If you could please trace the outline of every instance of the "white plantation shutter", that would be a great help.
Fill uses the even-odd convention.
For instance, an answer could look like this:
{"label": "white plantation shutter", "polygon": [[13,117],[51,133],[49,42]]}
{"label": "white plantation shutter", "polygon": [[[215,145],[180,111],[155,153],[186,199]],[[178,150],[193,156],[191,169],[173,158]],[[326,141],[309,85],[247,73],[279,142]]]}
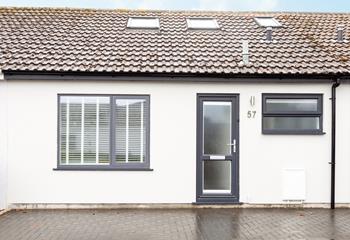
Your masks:
{"label": "white plantation shutter", "polygon": [[69,115],[67,115],[67,123],[68,129],[67,127],[68,145],[68,153],[67,155],[68,163],[75,164],[77,164],[81,162],[81,155],[82,151],[81,150],[82,146],[81,148],[82,139],[81,141],[82,115],[82,104],[77,101],[77,99],[71,99],[73,100],[69,103],[67,107],[69,111]]}
{"label": "white plantation shutter", "polygon": [[98,120],[97,115],[97,110],[98,102],[97,104],[98,99],[94,98],[95,99],[89,98],[84,98],[83,100],[84,116],[83,115],[84,123],[84,127],[82,133],[84,137],[83,146],[83,162],[86,163],[96,163],[96,159],[97,151],[96,146],[98,142],[96,141],[97,139],[97,132],[98,134],[97,124]]}
{"label": "white plantation shutter", "polygon": [[71,164],[75,165],[84,164],[109,164],[109,138],[110,101],[110,97],[92,97],[62,96],[60,99],[60,160],[61,164]]}
{"label": "white plantation shutter", "polygon": [[98,163],[103,164],[109,164],[110,160],[110,106],[110,100],[109,96],[104,98],[99,98],[98,113],[98,138],[96,141],[98,144],[98,149],[97,147],[98,155]]}
{"label": "white plantation shutter", "polygon": [[145,157],[147,128],[147,115],[148,111],[146,101],[145,99],[125,99],[117,98],[115,104],[115,143],[116,147],[115,156],[117,163],[142,163],[145,161]]}
{"label": "white plantation shutter", "polygon": [[115,142],[116,148],[115,157],[117,162],[126,162],[126,157],[127,147],[128,149],[126,138],[127,140],[127,120],[126,122],[127,115],[127,111],[126,102],[121,100],[116,100],[115,115],[116,113],[115,120]]}
{"label": "white plantation shutter", "polygon": [[62,102],[62,97],[60,100],[60,107],[59,105],[60,111],[59,122],[60,130],[59,135],[60,133],[59,139],[60,151],[59,149],[60,154],[59,159],[60,157],[60,164],[66,164],[67,162],[67,115],[69,115],[69,111],[67,107],[67,102]]}

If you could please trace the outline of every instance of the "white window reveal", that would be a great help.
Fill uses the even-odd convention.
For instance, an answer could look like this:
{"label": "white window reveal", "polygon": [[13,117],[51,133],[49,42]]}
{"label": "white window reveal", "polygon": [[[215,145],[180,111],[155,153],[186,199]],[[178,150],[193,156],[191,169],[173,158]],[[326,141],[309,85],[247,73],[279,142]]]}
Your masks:
{"label": "white window reveal", "polygon": [[149,96],[143,96],[135,95],[127,96],[121,95],[99,96],[73,96],[63,95],[59,97],[59,163],[58,168],[62,167],[67,168],[74,166],[84,168],[149,168],[148,153],[148,144],[149,134],[148,130],[149,122]]}
{"label": "white window reveal", "polygon": [[212,18],[187,18],[187,23],[188,29],[200,29],[204,30],[209,29],[218,29],[220,28],[218,23],[216,19]]}
{"label": "white window reveal", "polygon": [[258,26],[265,27],[279,27],[283,26],[274,18],[272,17],[257,17],[253,19],[260,25]]}
{"label": "white window reveal", "polygon": [[159,29],[160,25],[159,22],[159,18],[153,17],[129,17],[128,19],[127,28],[146,29]]}

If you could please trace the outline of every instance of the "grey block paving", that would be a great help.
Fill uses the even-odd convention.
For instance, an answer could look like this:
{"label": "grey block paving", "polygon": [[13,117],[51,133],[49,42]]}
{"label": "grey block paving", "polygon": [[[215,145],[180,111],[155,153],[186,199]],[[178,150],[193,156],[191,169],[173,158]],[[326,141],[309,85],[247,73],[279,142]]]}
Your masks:
{"label": "grey block paving", "polygon": [[42,210],[12,211],[0,216],[0,240],[7,240],[106,240],[121,240],[125,239],[138,240],[168,239],[181,240],[202,240],[249,239],[269,240],[274,239],[312,239],[316,240],[327,239],[350,239],[350,210],[344,209],[338,209],[334,211],[326,209],[310,209],[306,210],[288,209],[215,209],[153,210]]}

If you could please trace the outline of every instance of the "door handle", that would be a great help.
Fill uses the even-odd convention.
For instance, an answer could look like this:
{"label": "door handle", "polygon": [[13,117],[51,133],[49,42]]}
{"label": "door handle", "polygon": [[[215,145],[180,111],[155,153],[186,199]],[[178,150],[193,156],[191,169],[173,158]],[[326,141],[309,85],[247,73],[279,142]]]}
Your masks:
{"label": "door handle", "polygon": [[236,150],[236,138],[235,140],[234,138],[232,143],[229,143],[226,145],[233,146],[233,151],[235,154]]}

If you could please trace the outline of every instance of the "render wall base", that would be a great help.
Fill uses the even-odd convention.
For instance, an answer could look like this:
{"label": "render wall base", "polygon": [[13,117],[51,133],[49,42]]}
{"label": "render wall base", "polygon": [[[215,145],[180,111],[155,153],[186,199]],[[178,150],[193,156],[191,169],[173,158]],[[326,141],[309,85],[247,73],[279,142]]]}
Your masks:
{"label": "render wall base", "polygon": [[7,212],[11,211],[11,209],[2,209],[4,210],[0,210],[0,216],[6,213]]}
{"label": "render wall base", "polygon": [[[158,204],[125,204],[121,203],[117,204],[63,204],[59,203],[55,204],[43,204],[21,203],[17,203],[15,204],[10,204],[9,210],[39,209],[221,209],[232,209],[241,208],[245,209],[254,208],[262,208],[260,209],[269,208],[302,209],[318,208],[329,209],[331,204],[327,203],[313,203],[291,204],[251,204],[247,203],[239,204],[208,204],[192,204],[188,203],[170,204],[166,203]],[[337,208],[350,208],[350,203],[338,203],[334,206]]]}

